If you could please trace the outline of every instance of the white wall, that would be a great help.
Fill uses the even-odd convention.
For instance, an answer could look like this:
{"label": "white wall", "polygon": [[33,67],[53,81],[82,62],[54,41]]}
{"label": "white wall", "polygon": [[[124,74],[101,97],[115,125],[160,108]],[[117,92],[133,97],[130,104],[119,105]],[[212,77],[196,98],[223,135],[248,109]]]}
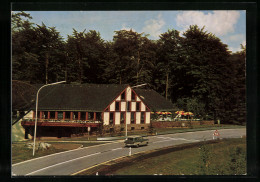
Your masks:
{"label": "white wall", "polygon": [[126,99],[127,101],[131,101],[131,88],[129,87],[127,87],[126,92]]}
{"label": "white wall", "polygon": [[115,100],[110,106],[110,111],[115,111]]}
{"label": "white wall", "polygon": [[136,112],[136,124],[140,124],[140,120],[141,114],[140,112]]}
{"label": "white wall", "polygon": [[[26,119],[33,119],[33,111],[31,111],[22,118]],[[26,110],[25,113],[27,112]]]}
{"label": "white wall", "polygon": [[126,120],[127,124],[131,124],[130,123],[131,112],[126,112]]}
{"label": "white wall", "polygon": [[121,99],[121,95],[119,95],[116,99],[116,101],[120,101]]}
{"label": "white wall", "polygon": [[131,102],[131,111],[136,111],[136,102]]}
{"label": "white wall", "polygon": [[120,124],[120,112],[115,112],[115,122],[116,126],[118,124]]}
{"label": "white wall", "polygon": [[109,125],[109,112],[104,112],[104,125]]}
{"label": "white wall", "polygon": [[121,111],[126,111],[126,102],[121,102]]}
{"label": "white wall", "polygon": [[145,120],[146,124],[150,123],[150,112],[146,112],[146,122]]}
{"label": "white wall", "polygon": [[141,102],[141,111],[145,111],[146,108],[143,102]]}

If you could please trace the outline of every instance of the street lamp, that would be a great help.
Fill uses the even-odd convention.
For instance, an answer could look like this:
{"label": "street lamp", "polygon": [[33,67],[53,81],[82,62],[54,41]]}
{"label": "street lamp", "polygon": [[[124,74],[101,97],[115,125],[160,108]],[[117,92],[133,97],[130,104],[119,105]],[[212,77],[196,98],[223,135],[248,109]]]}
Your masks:
{"label": "street lamp", "polygon": [[[134,88],[135,88],[147,85],[147,83],[145,83],[143,84],[137,85],[130,88]],[[125,136],[127,139],[127,121],[125,121],[126,126],[125,127],[126,129]],[[128,95],[128,91],[129,91],[128,89],[127,93]],[[132,89],[130,89],[130,90],[131,90]],[[131,116],[130,115],[130,117],[131,117]]]}
{"label": "street lamp", "polygon": [[57,82],[49,84],[44,85],[41,87],[40,88],[37,92],[36,101],[36,110],[35,125],[34,137],[33,152],[33,157],[35,153],[35,148],[36,134],[37,123],[37,119],[38,115],[37,117],[38,107],[38,96],[41,89],[47,86],[54,85],[66,82],[67,81],[59,81],[61,82]]}

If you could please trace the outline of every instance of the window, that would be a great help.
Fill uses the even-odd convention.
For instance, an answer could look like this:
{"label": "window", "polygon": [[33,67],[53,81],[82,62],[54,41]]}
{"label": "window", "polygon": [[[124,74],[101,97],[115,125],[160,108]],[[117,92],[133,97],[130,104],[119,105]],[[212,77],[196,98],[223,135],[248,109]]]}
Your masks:
{"label": "window", "polygon": [[135,113],[133,112],[131,112],[131,124],[134,124],[135,123],[135,119],[134,116],[135,118]]}
{"label": "window", "polygon": [[112,125],[113,124],[114,118],[114,113],[112,112],[110,113],[109,124]]}
{"label": "window", "polygon": [[63,112],[59,111],[58,114],[58,119],[63,119]]}
{"label": "window", "polygon": [[65,114],[65,119],[70,119],[70,112],[66,111]]}
{"label": "window", "polygon": [[131,102],[127,102],[127,111],[131,111]]}
{"label": "window", "polygon": [[144,124],[145,122],[145,113],[143,111],[141,114],[141,124]]}
{"label": "window", "polygon": [[86,120],[86,112],[81,112],[80,117],[79,119],[82,120]]}
{"label": "window", "polygon": [[124,124],[125,120],[125,113],[121,112],[123,113],[120,113],[120,124]]}
{"label": "window", "polygon": [[135,94],[132,90],[131,96],[131,100],[135,100]]}
{"label": "window", "polygon": [[116,111],[120,111],[120,102],[116,102],[116,106],[115,109]]}
{"label": "window", "polygon": [[96,119],[97,121],[101,121],[102,119],[102,117],[101,112],[97,112],[96,115]]}
{"label": "window", "polygon": [[141,127],[141,130],[144,130],[144,127]]}
{"label": "window", "polygon": [[48,113],[49,112],[45,111],[43,113],[43,119],[48,119]]}
{"label": "window", "polygon": [[78,112],[73,112],[73,119],[78,120]]}
{"label": "window", "polygon": [[131,130],[135,130],[135,127],[131,127]]}
{"label": "window", "polygon": [[121,95],[121,100],[125,100],[125,93],[124,91]]}
{"label": "window", "polygon": [[[37,111],[37,118],[40,118],[40,111]],[[36,119],[36,112],[34,110],[34,116]]]}
{"label": "window", "polygon": [[55,119],[55,111],[50,111],[50,119]]}
{"label": "window", "polygon": [[93,120],[94,118],[94,112],[89,112],[88,115],[88,120]]}
{"label": "window", "polygon": [[140,105],[141,103],[140,102],[136,102],[136,111],[140,111]]}

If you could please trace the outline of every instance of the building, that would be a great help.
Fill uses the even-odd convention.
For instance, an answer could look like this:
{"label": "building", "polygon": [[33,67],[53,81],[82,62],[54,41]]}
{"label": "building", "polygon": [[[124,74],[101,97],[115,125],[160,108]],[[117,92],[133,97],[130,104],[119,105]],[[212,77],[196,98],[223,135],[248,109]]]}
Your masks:
{"label": "building", "polygon": [[[56,136],[60,137],[65,136],[71,136],[72,134],[92,132],[115,132],[125,131],[126,124],[128,130],[141,130],[146,129],[149,127],[151,120],[151,113],[158,111],[173,111],[173,104],[154,91],[149,89],[135,89],[128,85],[102,84],[60,84],[43,88],[39,93],[39,97],[37,117],[37,136]],[[22,119],[22,125],[25,129],[25,137],[27,138],[29,134],[33,136],[36,114],[34,104],[30,109],[31,111]]]}

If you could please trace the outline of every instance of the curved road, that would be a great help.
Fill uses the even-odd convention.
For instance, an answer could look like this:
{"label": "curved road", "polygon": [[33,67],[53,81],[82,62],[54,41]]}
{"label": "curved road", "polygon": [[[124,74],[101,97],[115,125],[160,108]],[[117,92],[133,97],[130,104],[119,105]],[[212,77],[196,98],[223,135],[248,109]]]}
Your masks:
{"label": "curved road", "polygon": [[[116,142],[98,145],[67,151],[46,156],[26,161],[12,165],[12,176],[28,176],[47,175],[52,176],[67,175],[71,175],[85,169],[104,162],[121,157],[129,155],[130,149],[124,147],[123,140]],[[172,134],[153,136],[148,137],[149,141],[149,145],[147,146],[136,148],[131,148],[131,154],[133,154],[145,151],[181,144],[186,143],[190,143],[213,139],[213,134],[215,130],[209,130],[203,131]],[[246,128],[241,129],[226,129],[218,130],[220,135],[219,138],[237,138],[246,135]]]}

